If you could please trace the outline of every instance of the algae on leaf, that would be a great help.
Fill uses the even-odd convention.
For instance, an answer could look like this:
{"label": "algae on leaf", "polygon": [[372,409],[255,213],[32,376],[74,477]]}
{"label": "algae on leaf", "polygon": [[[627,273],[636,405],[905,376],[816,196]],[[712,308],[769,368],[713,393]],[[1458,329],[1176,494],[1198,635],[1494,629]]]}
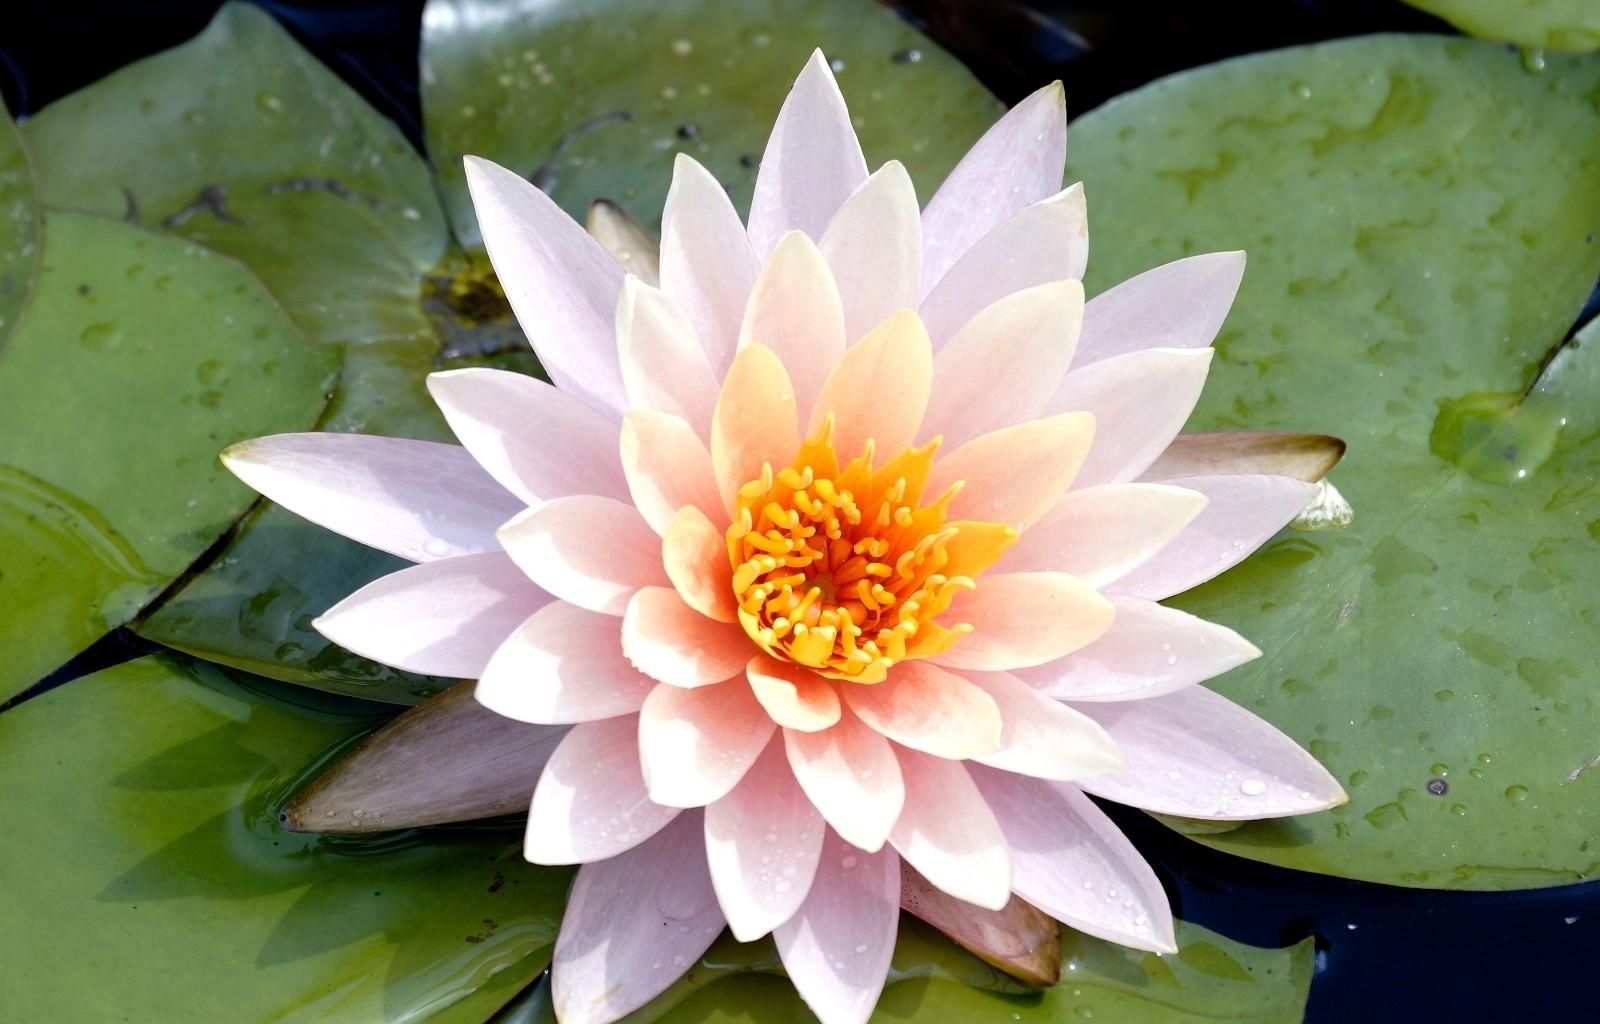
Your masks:
{"label": "algae on leaf", "polygon": [[1188,252],[1245,248],[1250,269],[1217,345],[1211,380],[1189,429],[1295,429],[1339,434],[1350,447],[1334,478],[1357,515],[1344,531],[1284,535],[1236,569],[1174,603],[1239,630],[1267,653],[1214,685],[1303,742],[1346,785],[1351,803],[1323,815],[1251,824],[1197,841],[1244,856],[1313,871],[1404,885],[1498,889],[1572,882],[1600,871],[1600,773],[1576,772],[1596,756],[1600,693],[1584,676],[1600,659],[1600,445],[1600,345],[1561,345],[1600,269],[1600,64],[1552,56],[1539,74],[1501,46],[1441,37],[1371,37],[1243,58],[1172,77],[1113,102],[1073,124],[1070,175],[1084,178],[1097,222],[1120,227],[1098,233],[1089,291]]}

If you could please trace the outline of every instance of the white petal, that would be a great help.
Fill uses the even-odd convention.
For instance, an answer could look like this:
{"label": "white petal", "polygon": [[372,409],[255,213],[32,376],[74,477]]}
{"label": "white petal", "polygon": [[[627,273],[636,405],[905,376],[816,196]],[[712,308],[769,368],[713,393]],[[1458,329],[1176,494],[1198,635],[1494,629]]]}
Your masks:
{"label": "white petal", "polygon": [[692,505],[698,507],[714,521],[726,521],[726,514],[712,470],[711,455],[704,442],[686,421],[674,416],[648,410],[632,410],[624,417],[620,439],[621,459],[632,501],[654,531],[663,536],[680,509]]}
{"label": "white petal", "polygon": [[558,601],[548,604],[528,618],[495,652],[476,687],[477,701],[498,714],[529,723],[563,724],[598,720],[637,712],[655,683],[632,667],[621,653],[620,620]]}
{"label": "white petal", "polygon": [[1243,560],[1285,526],[1300,510],[1317,497],[1317,486],[1290,477],[1258,475],[1219,475],[1175,478],[1163,482],[1205,494],[1209,500],[1205,509],[1175,538],[1137,568],[1107,586],[1108,591],[1157,601],[1201,584]]}
{"label": "white petal", "polygon": [[941,757],[959,759],[995,752],[1001,745],[1002,724],[999,710],[987,692],[959,675],[923,661],[907,661],[894,666],[887,680],[874,685],[844,685],[844,700],[862,721],[897,743]]}
{"label": "white petal", "polygon": [[613,332],[614,314],[623,272],[614,259],[542,191],[520,175],[485,160],[468,155],[463,162],[483,240],[509,302],[550,378],[560,388],[617,421],[626,407]]}
{"label": "white petal", "polygon": [[1060,700],[1093,701],[1139,700],[1167,694],[1213,677],[1258,657],[1261,652],[1231,629],[1143,599],[1109,595],[1116,614],[1109,631],[1089,645],[1061,659],[1016,671],[1016,675],[1041,693]]}
{"label": "white petal", "polygon": [[847,344],[856,341],[900,309],[915,309],[920,297],[921,249],[921,214],[915,189],[902,163],[892,160],[870,176],[841,207],[817,242],[837,285],[843,309]]}
{"label": "white petal", "polygon": [[930,289],[978,240],[1018,211],[1060,191],[1066,155],[1066,116],[1064,91],[1060,82],[1053,82],[1024,99],[996,123],[963,158],[929,202],[923,214],[924,264],[923,289]]}
{"label": "white petal", "polygon": [[739,625],[717,622],[694,611],[671,587],[646,587],[633,596],[623,617],[622,650],[632,664],[656,680],[678,687],[690,688],[711,685],[741,674],[756,646]]}
{"label": "white petal", "polygon": [[1139,853],[1108,817],[1075,787],[984,768],[973,768],[970,773],[1000,823],[1011,851],[1016,894],[1067,925],[1119,944],[1160,953],[1177,953],[1170,906],[1160,882]]}
{"label": "white petal", "polygon": [[639,755],[650,798],[658,803],[681,807],[702,806],[725,796],[740,780],[761,753],[775,727],[741,678],[722,683],[690,689],[664,684],[658,685],[646,700],[639,717]]}
{"label": "white petal", "polygon": [[1083,306],[1082,284],[1076,280],[1044,284],[1004,296],[972,317],[934,358],[932,391],[920,434],[925,438],[942,435],[948,451],[978,436],[1036,419],[1061,385],[1075,345]]}
{"label": "white petal", "polygon": [[1007,571],[1059,571],[1073,574],[1098,589],[1121,578],[1155,555],[1199,515],[1207,503],[1205,495],[1191,490],[1162,484],[1130,483],[1094,486],[1068,493],[1047,513],[1024,532],[1016,545],[1006,551],[999,564]]}
{"label": "white petal", "polygon": [[1129,759],[1127,771],[1082,781],[1081,787],[1097,796],[1160,813],[1216,820],[1248,820],[1310,813],[1342,804],[1347,798],[1337,782],[1312,756],[1272,725],[1205,687],[1196,686],[1147,700],[1083,704],[1076,706],[1108,730]]}
{"label": "white petal", "polygon": [[684,309],[696,330],[716,379],[720,381],[731,363],[746,302],[760,267],[741,220],[724,188],[703,166],[682,152],[676,156],[673,179],[663,209],[660,265],[661,289]]}
{"label": "white petal", "polygon": [[901,769],[890,742],[860,721],[852,712],[844,711],[836,725],[816,732],[784,731],[787,754],[799,784],[830,825],[849,842],[865,850],[874,851],[882,847],[902,809],[905,797]]}
{"label": "white petal", "polygon": [[350,595],[313,622],[314,627],[330,640],[358,654],[406,671],[459,678],[478,678],[494,652],[523,620],[550,600],[503,552],[496,552],[443,559],[404,569],[379,579]]}
{"label": "white petal", "polygon": [[1235,251],[1204,254],[1177,260],[1128,279],[1092,299],[1086,307],[1083,330],[1074,367],[1148,348],[1195,348],[1209,345],[1221,327],[1239,287],[1245,265],[1245,252]]}
{"label": "white petal", "polygon": [[525,505],[488,475],[463,447],[415,440],[336,433],[301,433],[258,438],[234,445],[221,454],[224,464],[245,483],[296,514],[354,540],[416,562],[498,549],[495,530]]}
{"label": "white petal", "polygon": [[991,910],[1000,910],[1011,896],[1012,874],[1008,848],[999,825],[962,764],[901,748],[897,751],[906,788],[905,807],[890,834],[890,841],[898,853],[934,885],[952,896]]}
{"label": "white petal", "polygon": [[678,816],[681,810],[653,803],[648,797],[639,765],[637,742],[639,715],[629,715],[573,726],[549,760],[534,791],[524,845],[524,857],[532,863],[551,865],[583,863],[605,860],[639,845]]}
{"label": "white petal", "polygon": [[714,374],[694,327],[682,309],[666,295],[631,276],[625,280],[616,314],[616,331],[621,369],[630,409],[645,408],[677,416],[690,423],[703,439],[709,436],[710,419],[720,387],[720,374]]}
{"label": "white petal", "polygon": [[799,410],[811,409],[829,372],[845,351],[846,343],[843,308],[836,284],[820,250],[808,236],[793,231],[781,238],[753,288],[741,326],[738,346],[741,351],[755,344],[771,350],[781,361],[792,384],[794,402]]}
{"label": "white petal", "polygon": [[764,152],[755,183],[749,219],[749,238],[758,257],[765,258],[788,231],[803,231],[813,239],[820,238],[831,218],[867,177],[867,167],[840,90],[820,49],[814,52],[783,103]]}
{"label": "white petal", "polygon": [[1084,714],[1050,699],[1011,674],[968,672],[962,675],[973,685],[985,691],[997,704],[1003,725],[1000,749],[974,756],[973,760],[999,769],[1045,779],[1068,781],[1124,770],[1128,763],[1108,733]]}
{"label": "white petal", "polygon": [[498,536],[508,555],[541,587],[563,600],[588,610],[621,616],[633,594],[644,587],[669,583],[661,559],[661,541],[631,504],[595,496],[581,495],[557,499],[529,510],[501,528]]}
{"label": "white petal", "polygon": [[569,895],[554,953],[551,982],[555,1014],[563,1024],[611,1024],[647,1003],[685,973],[722,931],[723,921],[710,881],[698,813],[686,813],[647,842],[615,858],[581,867]]}
{"label": "white petal", "polygon": [[796,782],[787,761],[782,738],[775,736],[739,784],[728,794],[705,809],[706,847],[713,883],[734,936],[741,941],[751,941],[765,935],[794,915],[809,891],[821,851],[825,826],[821,817]]}
{"label": "white petal", "polygon": [[1177,435],[1198,400],[1210,366],[1212,349],[1150,349],[1110,358],[1070,372],[1046,407],[1050,412],[1081,410],[1095,415],[1096,433],[1093,445],[1073,484],[1075,488],[1132,480],[1145,470]]}
{"label": "white petal", "polygon": [[966,323],[982,309],[1015,292],[1051,282],[1082,279],[1087,260],[1088,234],[1083,188],[1081,182],[1019,212],[984,236],[934,286],[919,309],[937,351]]}
{"label": "white petal", "polygon": [[809,1008],[826,1024],[866,1024],[885,983],[897,935],[899,915],[900,859],[887,848],[871,854],[857,849],[830,831],[825,839],[816,875],[806,900],[797,913],[773,933],[785,970]]}
{"label": "white petal", "polygon": [[472,368],[429,374],[427,388],[459,440],[490,475],[529,506],[572,494],[593,494],[626,500],[628,494],[618,455],[618,424],[565,392],[527,375],[486,368]]}

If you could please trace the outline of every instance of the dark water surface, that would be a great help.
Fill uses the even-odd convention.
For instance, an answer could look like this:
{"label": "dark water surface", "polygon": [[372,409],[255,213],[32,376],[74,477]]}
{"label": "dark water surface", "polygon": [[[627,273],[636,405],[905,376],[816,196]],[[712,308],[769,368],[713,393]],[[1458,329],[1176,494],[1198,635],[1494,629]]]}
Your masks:
{"label": "dark water surface", "polygon": [[[1586,993],[1600,952],[1600,883],[1496,895],[1408,890],[1333,879],[1238,860],[1192,843],[1139,814],[1112,806],[1111,811],[1160,872],[1183,917],[1246,942],[1273,947],[1314,934],[1319,949],[1308,1019],[1319,1024],[1454,1021],[1556,1022],[1600,1019]],[[1450,32],[1447,25],[1399,3],[1379,0],[1246,0],[1218,3],[1147,0],[903,0],[901,11],[964,60],[1000,96],[1010,102],[1056,77],[1064,81],[1074,115],[1170,72],[1249,52],[1376,31]],[[12,113],[23,116],[133,60],[183,41],[205,27],[218,0],[68,0],[54,3],[17,3],[0,18],[0,91]],[[422,0],[299,1],[263,0],[260,5],[273,13],[308,47],[421,144],[416,59]],[[144,652],[118,632],[69,666],[74,676]],[[1591,299],[1584,320],[1595,315],[1597,302]]]}

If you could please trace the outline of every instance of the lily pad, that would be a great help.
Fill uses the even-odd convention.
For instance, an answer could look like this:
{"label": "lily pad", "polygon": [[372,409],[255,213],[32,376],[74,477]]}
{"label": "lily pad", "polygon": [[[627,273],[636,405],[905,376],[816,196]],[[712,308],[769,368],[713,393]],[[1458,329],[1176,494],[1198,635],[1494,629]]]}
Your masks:
{"label": "lily pad", "polygon": [[37,275],[41,252],[42,230],[30,158],[4,105],[0,102],[0,351],[4,348],[6,340],[14,330]]}
{"label": "lily pad", "polygon": [[1486,39],[1508,41],[1527,48],[1583,53],[1600,48],[1600,6],[1590,0],[1405,0],[1409,4],[1442,18],[1466,33]]}
{"label": "lily pad", "polygon": [[47,107],[23,127],[39,168],[41,198],[47,206],[97,213],[181,235],[243,260],[254,270],[316,342],[391,341],[432,335],[418,302],[420,277],[443,259],[447,236],[427,168],[398,129],[295,42],[270,15],[252,5],[225,4],[206,30],[188,43],[128,66]]}
{"label": "lily pad", "polygon": [[194,676],[176,661],[145,659],[70,682],[0,715],[0,784],[8,794],[9,827],[0,834],[0,916],[15,926],[0,930],[0,956],[8,970],[7,1014],[19,1020],[195,1020],[482,1021],[544,969],[570,875],[566,871],[533,868],[520,858],[520,832],[502,827],[397,834],[370,841],[334,841],[282,831],[275,810],[309,760],[372,724],[375,706],[257,680],[228,681],[211,669]]}
{"label": "lily pad", "polygon": [[1348,787],[1349,805],[1307,818],[1255,823],[1198,841],[1248,857],[1318,872],[1406,885],[1492,889],[1574,882],[1600,871],[1600,775],[1596,764],[1600,693],[1587,679],[1600,657],[1600,444],[1600,343],[1561,345],[1600,268],[1600,64],[1553,56],[1537,74],[1501,46],[1437,37],[1372,37],[1250,57],[1172,77],[1109,104],[1075,123],[1071,176],[1084,178],[1099,225],[1090,291],[1168,259],[1201,250],[1248,249],[1251,261],[1191,429],[1296,429],[1343,436],[1350,451],[1332,477],[1356,511],[1345,530],[1282,536],[1238,568],[1175,603],[1239,629],[1267,654],[1215,684],[1304,742]]}
{"label": "lily pad", "polygon": [[577,218],[595,197],[615,200],[646,225],[657,226],[677,151],[689,153],[728,187],[740,209],[747,209],[755,174],[774,116],[812,49],[823,46],[836,72],[870,165],[900,158],[926,197],[1003,109],[970,73],[885,7],[853,0],[744,0],[736,5],[703,0],[666,4],[647,0],[594,0],[580,5],[517,0],[492,5],[470,0],[430,0],[424,12],[422,86],[427,139],[453,226],[464,247],[482,247],[460,160],[466,153],[490,158],[533,179]]}
{"label": "lily pad", "polygon": [[307,428],[320,415],[337,363],[336,354],[311,347],[248,269],[187,242],[102,218],[52,213],[42,272],[19,325],[0,357],[0,647],[8,653],[0,677],[0,697],[12,696],[127,619],[192,563],[247,510],[254,496],[217,464],[218,447],[260,433]]}
{"label": "lily pad", "polygon": [[[1061,985],[1041,991],[1029,989],[956,948],[923,924],[903,916],[888,985],[871,1019],[876,1022],[1011,1022],[1055,1024],[1091,1019],[1192,1024],[1227,1021],[1236,1024],[1297,1024],[1302,1020],[1312,978],[1314,950],[1310,938],[1286,949],[1264,949],[1243,945],[1195,925],[1178,922],[1179,955],[1164,957],[1122,947],[1067,930],[1064,935],[1065,968]],[[629,1019],[639,1024],[731,1024],[745,1022],[809,1024],[815,1020],[786,979],[771,941],[740,945],[724,935],[684,978]],[[521,996],[494,1024],[555,1024],[546,984]]]}

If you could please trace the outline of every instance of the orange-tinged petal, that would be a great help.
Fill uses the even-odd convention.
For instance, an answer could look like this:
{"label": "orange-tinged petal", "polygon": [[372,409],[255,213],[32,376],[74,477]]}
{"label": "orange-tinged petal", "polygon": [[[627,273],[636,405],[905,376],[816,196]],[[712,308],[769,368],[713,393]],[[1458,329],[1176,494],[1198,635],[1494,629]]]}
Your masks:
{"label": "orange-tinged petal", "polygon": [[735,358],[715,407],[711,435],[711,456],[717,487],[726,511],[733,512],[738,488],[760,476],[764,465],[786,466],[800,446],[795,393],[784,364],[773,351],[759,344],[743,348]]}
{"label": "orange-tinged petal", "polygon": [[809,236],[795,230],[783,236],[760,274],[746,306],[738,343],[740,351],[752,346],[769,348],[779,357],[793,383],[799,407],[808,408],[815,399],[830,368],[842,357],[846,349],[844,314],[839,293],[823,255]]}
{"label": "orange-tinged petal", "polygon": [[972,632],[934,660],[949,667],[995,671],[1034,666],[1062,657],[1091,643],[1109,629],[1116,613],[1110,602],[1081,579],[1064,573],[1034,572],[987,574],[976,589],[957,595],[945,617],[945,621],[971,624]]}
{"label": "orange-tinged petal", "polygon": [[623,420],[620,444],[623,469],[634,504],[656,534],[663,534],[680,508],[693,505],[714,519],[726,516],[713,473],[710,453],[689,424],[679,417],[655,411],[636,409],[628,413]]}
{"label": "orange-tinged petal", "polygon": [[962,520],[947,525],[958,532],[944,546],[949,560],[943,571],[949,576],[975,577],[997,562],[1019,540],[1019,533],[1015,528],[998,523],[969,520]]}
{"label": "orange-tinged petal", "polygon": [[905,790],[899,764],[890,742],[860,721],[854,714],[845,710],[836,726],[814,733],[785,729],[786,752],[798,783],[832,828],[845,840],[868,853],[882,848],[905,802]]}
{"label": "orange-tinged petal", "polygon": [[624,654],[636,668],[660,682],[688,688],[715,684],[740,673],[750,657],[752,643],[739,626],[717,622],[702,615],[686,604],[674,589],[663,587],[647,587],[634,594],[623,616],[622,645]]}
{"label": "orange-tinged petal", "polygon": [[912,445],[928,402],[932,377],[932,349],[925,329],[915,313],[904,309],[896,312],[849,349],[832,369],[811,412],[808,436],[817,434],[830,414],[834,416],[833,446],[848,459],[861,452],[870,438],[879,452],[892,455]]}
{"label": "orange-tinged petal", "polygon": [[747,675],[752,691],[773,720],[783,727],[804,732],[816,732],[830,727],[840,720],[841,706],[836,684],[808,669],[764,655],[758,655],[747,665]]}
{"label": "orange-tinged petal", "polygon": [[1042,516],[1067,492],[1088,453],[1096,431],[1092,414],[1071,411],[982,435],[935,462],[927,489],[936,494],[957,483],[964,485],[949,507],[952,516],[1005,523],[1024,529]]}
{"label": "orange-tinged petal", "polygon": [[887,680],[877,685],[845,685],[844,699],[863,722],[900,744],[944,758],[963,759],[997,751],[1001,747],[1002,721],[999,709],[990,694],[957,675],[921,660],[896,664]]}
{"label": "orange-tinged petal", "polygon": [[677,513],[662,539],[662,559],[669,579],[686,604],[701,614],[718,621],[731,623],[737,621],[737,609],[734,599],[726,542],[723,535],[699,508],[687,505]]}

